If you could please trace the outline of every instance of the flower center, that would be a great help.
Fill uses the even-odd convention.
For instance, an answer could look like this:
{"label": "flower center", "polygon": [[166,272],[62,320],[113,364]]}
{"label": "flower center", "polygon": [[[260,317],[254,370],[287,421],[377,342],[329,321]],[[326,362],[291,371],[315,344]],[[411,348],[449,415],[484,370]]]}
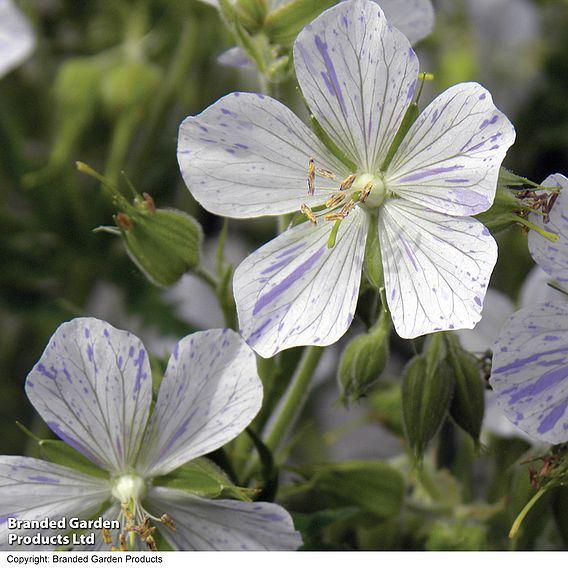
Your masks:
{"label": "flower center", "polygon": [[366,173],[357,176],[352,187],[352,191],[356,192],[361,191],[360,200],[361,205],[369,209],[375,209],[379,207],[383,204],[386,194],[385,182],[381,174],[377,175]]}
{"label": "flower center", "polygon": [[140,503],[146,494],[147,489],[146,482],[143,478],[135,474],[125,474],[120,476],[113,482],[112,489],[112,496],[122,503]]}

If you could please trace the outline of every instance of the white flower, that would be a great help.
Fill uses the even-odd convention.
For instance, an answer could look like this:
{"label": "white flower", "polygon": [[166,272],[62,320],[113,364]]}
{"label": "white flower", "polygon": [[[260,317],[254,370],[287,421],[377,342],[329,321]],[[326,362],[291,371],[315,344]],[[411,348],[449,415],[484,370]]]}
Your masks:
{"label": "white flower", "polygon": [[[557,291],[555,300],[522,309],[514,314],[505,325],[493,349],[493,364],[491,382],[501,408],[512,422],[532,437],[551,443],[559,443],[568,441],[568,298]],[[547,178],[541,185],[548,187],[558,187],[561,192],[550,213],[550,222],[545,224],[541,215],[533,214],[531,220],[559,237],[555,242],[547,241],[533,231],[529,234],[529,247],[533,258],[549,277],[566,288],[568,281],[568,179],[559,173]]]}
{"label": "white flower", "polygon": [[0,0],[0,76],[4,75],[22,63],[31,53],[35,46],[35,36],[29,23],[19,10],[14,4],[12,0]]}
{"label": "white flower", "polygon": [[[219,448],[237,436],[251,421],[261,406],[262,392],[254,355],[237,334],[229,330],[212,330],[187,336],[178,343],[171,357],[152,413],[152,378],[147,353],[138,338],[95,318],[80,318],[61,325],[54,334],[41,358],[27,378],[26,391],[31,402],[54,433],[107,474],[97,477],[38,459],[15,456],[0,456],[0,546],[6,549],[8,532],[7,517],[23,520],[70,517],[88,518],[104,508],[103,518],[121,520],[128,544],[135,535],[125,525],[155,526],[172,547],[183,550],[204,549],[295,549],[302,543],[286,510],[274,504],[203,498],[182,490],[156,485],[153,481],[194,459]],[[100,535],[96,548],[104,547]]]}
{"label": "white flower", "polygon": [[[223,98],[196,117],[189,117],[181,124],[177,154],[184,179],[195,198],[212,213],[241,218],[288,213],[314,207],[318,223],[305,222],[288,230],[250,256],[235,270],[234,287],[242,335],[259,354],[268,358],[283,349],[300,345],[330,345],[345,333],[355,313],[368,228],[377,220],[388,306],[398,335],[407,339],[439,330],[470,328],[479,320],[487,283],[496,260],[496,244],[488,230],[471,216],[488,209],[493,202],[500,164],[514,139],[513,125],[495,107],[488,92],[475,82],[453,86],[433,101],[414,122],[390,160],[389,152],[414,95],[418,77],[418,61],[405,36],[388,24],[376,3],[362,0],[348,0],[323,13],[300,33],[294,47],[296,74],[304,96],[315,118],[331,141],[327,146],[287,108],[272,98],[250,93],[234,93]],[[315,190],[307,196],[306,179],[310,158],[315,166]]]}

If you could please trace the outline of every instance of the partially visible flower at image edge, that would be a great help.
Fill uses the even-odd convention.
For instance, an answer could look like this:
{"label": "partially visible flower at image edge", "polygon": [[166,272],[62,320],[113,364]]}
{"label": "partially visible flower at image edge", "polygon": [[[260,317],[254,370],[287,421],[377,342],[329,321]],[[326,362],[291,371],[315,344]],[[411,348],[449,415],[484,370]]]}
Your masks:
{"label": "partially visible flower at image edge", "polygon": [[[380,6],[389,22],[406,36],[413,45],[425,38],[432,33],[435,19],[434,10],[430,0],[373,0]],[[254,65],[241,47],[233,47],[220,55],[218,59],[219,63],[233,67],[247,67],[254,68]],[[270,0],[268,7],[271,12],[288,4],[293,0]],[[219,7],[218,0],[200,0],[212,6]]]}
{"label": "partially visible flower at image edge", "polygon": [[[555,299],[519,310],[505,323],[493,348],[493,359],[490,383],[496,394],[500,408],[515,425],[533,438],[553,444],[568,442],[568,296],[556,290]],[[529,232],[529,249],[534,260],[547,275],[549,280],[555,281],[568,292],[568,179],[560,174],[553,174],[545,179],[541,185],[550,188],[558,188],[560,192],[549,214],[550,220],[547,224],[540,213],[530,214],[531,221],[559,237],[555,242],[550,242],[534,231]],[[546,294],[550,298],[551,292]]]}
{"label": "partially visible flower at image edge", "polygon": [[[509,120],[495,108],[489,93],[477,83],[458,84],[441,94],[420,114],[394,152],[390,150],[414,96],[418,80],[418,59],[404,35],[389,25],[377,3],[364,0],[347,0],[323,13],[300,33],[293,48],[297,79],[308,106],[330,141],[326,145],[284,105],[264,95],[245,93],[228,94],[196,117],[189,117],[181,124],[178,143],[178,162],[187,187],[206,210],[219,215],[242,218],[291,213],[301,209],[313,219],[290,228],[244,260],[237,269],[233,281],[241,334],[262,357],[269,357],[283,349],[303,345],[330,345],[339,339],[351,324],[357,303],[368,228],[377,220],[387,303],[398,335],[409,339],[436,331],[473,327],[479,320],[486,288],[497,257],[496,241],[482,224],[470,216],[488,210],[494,199],[500,165],[516,134]],[[309,195],[306,180],[310,169],[313,176]]]}
{"label": "partially visible flower at image edge", "polygon": [[34,33],[28,21],[16,6],[12,0],[0,0],[0,77],[6,74],[19,65],[30,55],[34,48],[36,42]]}
{"label": "partially visible flower at image edge", "polygon": [[[42,356],[27,378],[25,391],[36,410],[55,434],[101,469],[101,476],[96,477],[61,465],[29,457],[0,456],[0,548],[6,549],[9,530],[7,520],[11,517],[21,520],[58,520],[64,517],[90,518],[98,512],[105,520],[119,519],[128,544],[132,532],[127,525],[141,527],[146,522],[158,530],[171,547],[181,550],[296,550],[302,543],[289,514],[281,507],[272,503],[203,498],[187,491],[153,484],[153,480],[223,446],[237,436],[251,421],[261,407],[262,386],[257,374],[254,354],[235,332],[225,329],[198,332],[184,338],[176,346],[170,359],[152,413],[152,380],[148,356],[141,342],[133,335],[94,318],[79,318],[61,325],[55,332]],[[99,533],[96,548],[110,548]],[[121,531],[113,531],[113,543],[118,544]],[[137,540],[135,548],[146,549],[145,544]]]}

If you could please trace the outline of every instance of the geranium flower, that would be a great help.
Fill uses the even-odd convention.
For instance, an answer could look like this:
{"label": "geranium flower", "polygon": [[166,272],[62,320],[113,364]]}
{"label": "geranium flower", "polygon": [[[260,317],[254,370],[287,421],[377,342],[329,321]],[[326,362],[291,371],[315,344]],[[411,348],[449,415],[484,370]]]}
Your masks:
{"label": "geranium flower", "polygon": [[15,5],[12,0],[0,0],[0,76],[3,76],[24,61],[31,53],[35,46],[35,37],[31,27],[26,19]]}
{"label": "geranium flower", "polygon": [[260,94],[236,93],[224,97],[196,117],[189,117],[181,124],[177,156],[185,182],[196,199],[214,214],[243,218],[303,211],[311,220],[290,228],[243,261],[234,274],[234,288],[241,330],[248,343],[264,358],[295,345],[331,345],[347,331],[355,312],[368,230],[377,222],[387,300],[396,331],[404,339],[446,329],[471,328],[479,320],[487,283],[497,257],[496,243],[486,228],[470,216],[489,209],[494,198],[500,164],[515,135],[509,120],[496,109],[487,90],[475,83],[456,84],[434,100],[412,125],[394,153],[390,150],[414,95],[418,78],[418,61],[405,36],[387,23],[377,3],[361,0],[347,0],[325,12],[299,34],[294,46],[295,71],[305,99],[328,139],[327,146],[284,105]]}
{"label": "geranium flower", "polygon": [[[556,292],[556,299],[522,309],[514,314],[504,326],[493,350],[493,367],[490,382],[497,395],[500,407],[510,420],[521,429],[534,438],[555,444],[568,441],[568,299],[561,292]],[[559,237],[554,243],[547,241],[533,231],[529,235],[529,248],[533,258],[551,280],[555,280],[566,289],[568,280],[568,179],[559,173],[548,177],[541,185],[548,187],[558,187],[561,191],[550,213],[550,221],[545,224],[542,216],[536,213],[531,215],[532,221]]]}
{"label": "geranium flower", "polygon": [[[26,382],[26,393],[37,411],[56,435],[102,470],[97,476],[38,459],[15,456],[0,456],[0,544],[6,548],[8,535],[7,518],[22,520],[69,517],[88,518],[104,508],[103,519],[120,519],[125,542],[128,546],[136,535],[135,547],[145,548],[153,528],[157,528],[170,545],[179,550],[206,549],[295,549],[302,543],[287,512],[276,504],[219,499],[206,499],[187,491],[154,484],[156,480],[195,459],[221,447],[240,433],[251,421],[261,406],[262,386],[257,374],[254,354],[236,333],[229,330],[213,330],[191,334],[178,343],[171,357],[152,413],[152,379],[147,353],[138,338],[95,318],[79,318],[59,326]],[[114,531],[114,543],[119,544],[119,531]],[[96,548],[106,547],[101,537]]]}
{"label": "geranium flower", "polygon": [[[428,36],[432,32],[434,25],[434,10],[430,0],[374,0],[379,4],[389,22],[403,33],[413,45]],[[254,65],[241,47],[234,47],[221,54],[218,59],[221,64],[233,67],[247,67],[254,68]],[[291,2],[293,0],[268,0],[268,6],[269,12],[273,12]],[[219,6],[219,0],[200,0],[212,6]]]}

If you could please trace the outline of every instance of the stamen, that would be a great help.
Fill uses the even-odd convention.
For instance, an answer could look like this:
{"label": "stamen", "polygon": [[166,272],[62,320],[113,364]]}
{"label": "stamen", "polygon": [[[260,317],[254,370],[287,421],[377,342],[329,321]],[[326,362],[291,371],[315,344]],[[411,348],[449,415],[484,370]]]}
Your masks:
{"label": "stamen", "polygon": [[167,514],[163,514],[160,519],[160,522],[170,530],[173,532],[177,532],[177,528],[171,518]]}
{"label": "stamen", "polygon": [[123,230],[128,231],[132,228],[132,222],[130,218],[126,215],[123,213],[118,213],[115,218],[117,223]]}
{"label": "stamen", "polygon": [[357,176],[355,174],[351,174],[351,175],[344,179],[340,186],[340,190],[343,191],[347,190],[351,188]]}
{"label": "stamen", "polygon": [[315,225],[317,224],[317,220],[313,212],[309,206],[303,203],[302,203],[300,207],[301,212],[309,221]]}
{"label": "stamen", "polygon": [[156,543],[154,538],[150,534],[145,540],[146,544],[148,547],[148,549],[154,552],[158,550],[157,549]]}
{"label": "stamen", "polygon": [[332,220],[334,221],[341,220],[347,217],[350,212],[352,211],[355,206],[355,203],[351,198],[342,208],[339,212],[327,215],[325,217],[326,220]]}
{"label": "stamen", "polygon": [[313,196],[315,192],[315,166],[314,159],[310,157],[309,161],[308,172],[308,195]]}
{"label": "stamen", "polygon": [[104,544],[108,545],[113,543],[111,533],[109,529],[103,528],[102,530],[101,528],[102,536]]}
{"label": "stamen", "polygon": [[333,195],[332,196],[332,197],[326,201],[325,206],[326,208],[330,208],[334,207],[340,203],[345,199],[346,195],[345,193],[337,193]]}
{"label": "stamen", "polygon": [[146,202],[148,209],[151,213],[155,213],[156,211],[156,206],[154,201],[150,194],[144,191],[143,196],[145,202]]}
{"label": "stamen", "polygon": [[359,197],[359,201],[364,204],[368,198],[373,188],[373,184],[372,182],[368,182],[364,187]]}
{"label": "stamen", "polygon": [[316,172],[319,176],[332,180],[336,180],[336,175],[332,172],[328,170],[319,168],[316,168]]}
{"label": "stamen", "polygon": [[559,193],[553,193],[545,204],[543,204],[542,209],[544,214],[544,218],[543,221],[545,224],[549,223],[550,219],[550,213],[559,195]]}
{"label": "stamen", "polygon": [[128,547],[126,543],[126,538],[124,534],[122,532],[119,536],[119,551],[123,551],[122,552],[128,551]]}

